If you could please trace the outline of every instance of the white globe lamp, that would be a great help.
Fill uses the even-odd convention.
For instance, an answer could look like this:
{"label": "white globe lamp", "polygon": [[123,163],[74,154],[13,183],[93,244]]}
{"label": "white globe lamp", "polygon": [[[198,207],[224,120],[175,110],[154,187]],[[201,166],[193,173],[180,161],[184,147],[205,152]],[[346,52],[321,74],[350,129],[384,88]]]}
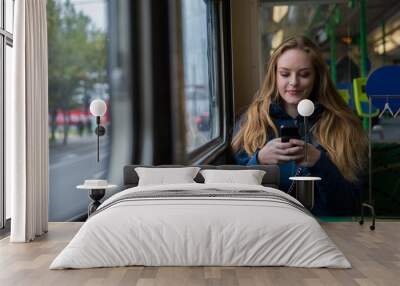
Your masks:
{"label": "white globe lamp", "polygon": [[[319,177],[313,177],[308,174],[300,178],[296,176],[289,179],[296,181],[296,198],[305,206],[310,209],[312,209],[314,205],[314,181],[322,179]],[[306,166],[308,167],[308,138],[307,117],[311,116],[315,110],[314,105],[312,101],[308,99],[303,99],[298,103],[297,110],[300,115],[304,117],[304,139],[305,143],[304,150],[304,158]]]}
{"label": "white globe lamp", "polygon": [[92,101],[90,105],[90,112],[95,116],[104,116],[105,112],[106,114],[107,107],[106,103],[102,100],[100,99],[96,99]]}
{"label": "white globe lamp", "polygon": [[301,116],[306,117],[310,116],[313,114],[314,110],[314,105],[312,101],[308,99],[304,99],[300,101],[297,107],[298,112]]}
{"label": "white globe lamp", "polygon": [[104,135],[106,131],[105,127],[100,124],[100,117],[105,115],[105,114],[107,110],[107,106],[105,102],[100,99],[96,99],[91,102],[90,107],[90,111],[92,115],[96,116],[96,122],[97,126],[95,130],[95,132],[97,136],[97,162],[99,162],[99,137]]}
{"label": "white globe lamp", "polygon": [[314,110],[314,105],[312,101],[308,99],[302,99],[298,104],[297,108],[298,112],[304,119],[304,136],[305,142],[304,155],[306,164],[307,164],[308,154],[308,145],[307,147],[308,141],[308,134],[307,121],[307,117],[311,116],[313,114]]}

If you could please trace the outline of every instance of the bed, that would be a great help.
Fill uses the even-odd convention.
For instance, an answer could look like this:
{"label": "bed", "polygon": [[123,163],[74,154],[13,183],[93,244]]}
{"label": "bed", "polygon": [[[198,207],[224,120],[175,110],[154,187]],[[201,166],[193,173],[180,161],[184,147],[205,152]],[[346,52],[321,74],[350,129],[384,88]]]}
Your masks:
{"label": "bed", "polygon": [[121,191],[104,201],[98,209],[85,223],[71,241],[50,265],[50,269],[111,267],[137,265],[152,266],[277,266],[351,268],[350,264],[343,254],[330,239],[313,216],[294,198],[278,190],[279,170],[278,166],[198,166],[203,170],[238,170],[236,178],[248,170],[259,170],[264,171],[259,185],[238,183],[233,177],[231,183],[205,182],[200,171],[195,177],[193,183],[138,185],[139,178],[134,165],[124,167],[124,184]]}

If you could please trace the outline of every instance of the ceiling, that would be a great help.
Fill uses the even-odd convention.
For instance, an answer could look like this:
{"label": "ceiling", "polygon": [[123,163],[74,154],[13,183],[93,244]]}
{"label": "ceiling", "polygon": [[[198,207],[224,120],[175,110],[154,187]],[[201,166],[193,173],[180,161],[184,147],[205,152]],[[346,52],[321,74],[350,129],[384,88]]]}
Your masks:
{"label": "ceiling", "polygon": [[[358,1],[338,0],[313,0],[305,1],[301,0],[295,1],[280,1],[278,0],[272,1],[260,0],[261,18],[261,29],[263,34],[271,34],[282,33],[284,38],[293,34],[307,34],[315,40],[320,43],[321,47],[327,47],[326,34],[326,27],[330,18],[335,18],[335,33],[339,43],[343,37],[349,37],[353,38],[359,36],[360,19],[359,6]],[[400,0],[366,0],[366,20],[368,35],[375,29],[381,30],[381,26],[382,20],[387,20],[391,18],[400,18]],[[278,22],[274,21],[274,6],[288,6],[286,15]],[[353,1],[353,8],[349,3]]]}

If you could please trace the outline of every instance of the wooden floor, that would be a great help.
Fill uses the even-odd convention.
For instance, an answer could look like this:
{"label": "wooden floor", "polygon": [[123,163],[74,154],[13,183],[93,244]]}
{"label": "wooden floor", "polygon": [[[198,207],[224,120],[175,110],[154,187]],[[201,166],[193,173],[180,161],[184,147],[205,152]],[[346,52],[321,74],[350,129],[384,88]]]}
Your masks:
{"label": "wooden floor", "polygon": [[266,285],[366,285],[400,285],[400,222],[386,221],[377,223],[377,227],[374,232],[370,231],[367,225],[361,226],[354,222],[322,223],[323,227],[349,260],[354,268],[348,270],[338,269],[313,269],[282,267],[131,267],[76,270],[48,270],[49,265],[54,258],[59,253],[80,227],[82,223],[50,223],[48,234],[32,243],[22,244],[10,244],[8,238],[2,239],[0,243],[0,286],[35,285],[66,285],[70,286],[81,285],[138,285],[142,286],[163,285],[171,286],[186,285],[253,285],[257,286]]}

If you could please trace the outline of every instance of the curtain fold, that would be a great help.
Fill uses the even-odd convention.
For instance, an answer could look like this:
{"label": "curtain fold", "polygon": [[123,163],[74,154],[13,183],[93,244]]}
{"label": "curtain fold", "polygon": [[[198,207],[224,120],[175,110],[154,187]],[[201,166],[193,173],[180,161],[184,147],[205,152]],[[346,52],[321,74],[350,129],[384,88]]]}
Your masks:
{"label": "curtain fold", "polygon": [[48,69],[46,0],[21,0],[15,2],[15,16],[14,51],[13,93],[6,116],[7,124],[6,163],[10,170],[6,173],[8,182],[7,186],[11,188],[11,242],[28,242],[48,231],[48,106]]}

